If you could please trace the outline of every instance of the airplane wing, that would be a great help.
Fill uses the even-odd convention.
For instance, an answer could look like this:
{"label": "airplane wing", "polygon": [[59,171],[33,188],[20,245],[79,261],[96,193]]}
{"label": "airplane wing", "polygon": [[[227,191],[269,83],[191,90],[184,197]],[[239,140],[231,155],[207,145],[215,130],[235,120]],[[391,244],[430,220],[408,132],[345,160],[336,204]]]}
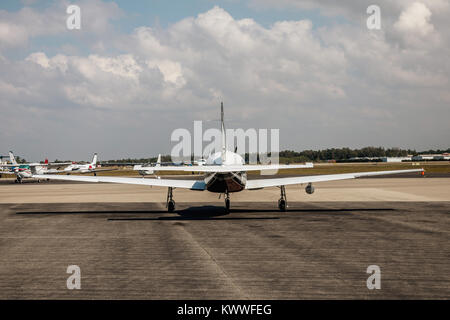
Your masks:
{"label": "airplane wing", "polygon": [[0,171],[0,174],[6,174],[15,175],[15,172],[7,171]]}
{"label": "airplane wing", "polygon": [[409,169],[407,170],[379,171],[369,172],[347,173],[342,174],[322,175],[305,176],[295,177],[280,178],[266,179],[261,179],[247,180],[246,189],[259,189],[267,187],[283,186],[299,184],[320,182],[340,180],[351,179],[362,177],[382,175],[386,175],[406,173],[417,172],[423,172],[423,169]]}
{"label": "airplane wing", "polygon": [[74,171],[74,173],[81,174],[86,174],[99,172],[106,171],[115,171],[119,169],[108,169],[104,168],[106,169],[92,169],[86,172],[78,171]]}
{"label": "airplane wing", "polygon": [[119,169],[92,169],[88,171],[84,171],[76,170],[72,171],[58,170],[50,169],[49,173],[45,175],[59,173],[73,174],[71,173],[78,174],[87,174],[100,172],[105,171],[115,171]]}
{"label": "airplane wing", "polygon": [[72,162],[66,162],[64,163],[56,163],[40,164],[41,165],[46,166],[50,168],[53,167],[57,167],[66,166],[72,164]]}
{"label": "airplane wing", "polygon": [[66,162],[68,163],[52,163],[48,164],[44,163],[33,163],[15,164],[4,164],[0,165],[0,167],[18,167],[21,165],[27,165],[31,167],[38,167],[36,166],[43,167],[57,167],[66,166],[72,163],[70,162]]}
{"label": "airplane wing", "polygon": [[67,175],[57,175],[46,174],[42,175],[32,175],[33,178],[43,179],[64,180],[69,181],[92,182],[118,183],[127,184],[153,186],[165,187],[182,188],[201,191],[205,190],[206,186],[205,182],[202,180],[187,180],[165,179],[156,179],[134,178],[117,177],[105,176],[89,176]]}
{"label": "airplane wing", "polygon": [[162,166],[158,167],[154,166],[147,167],[139,166],[135,166],[134,170],[162,171],[173,171],[196,172],[232,172],[255,171],[277,170],[284,169],[313,168],[313,163],[305,163],[307,164],[289,165],[284,165],[280,164],[274,165],[234,165],[228,166],[214,165],[192,166]]}

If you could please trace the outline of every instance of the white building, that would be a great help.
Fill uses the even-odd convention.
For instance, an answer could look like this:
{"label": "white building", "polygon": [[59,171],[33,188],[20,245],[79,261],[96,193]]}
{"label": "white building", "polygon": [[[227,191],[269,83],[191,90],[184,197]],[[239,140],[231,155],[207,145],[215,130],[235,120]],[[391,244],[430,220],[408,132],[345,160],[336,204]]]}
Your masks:
{"label": "white building", "polygon": [[383,157],[381,158],[382,162],[396,162],[409,161],[413,158],[409,157]]}
{"label": "white building", "polygon": [[443,153],[445,154],[437,154],[421,155],[417,155],[412,157],[413,162],[414,161],[418,161],[435,160],[450,160],[450,155],[447,153]]}

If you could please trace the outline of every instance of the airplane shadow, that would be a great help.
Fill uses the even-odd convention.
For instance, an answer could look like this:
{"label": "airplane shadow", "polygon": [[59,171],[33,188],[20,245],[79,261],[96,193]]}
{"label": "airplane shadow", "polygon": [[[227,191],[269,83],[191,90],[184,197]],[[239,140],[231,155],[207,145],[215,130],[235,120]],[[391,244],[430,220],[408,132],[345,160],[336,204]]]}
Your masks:
{"label": "airplane shadow", "polygon": [[[108,221],[176,221],[199,220],[270,220],[279,219],[279,217],[233,217],[229,216],[233,211],[238,212],[242,212],[238,210],[231,210],[228,213],[225,208],[221,206],[199,206],[197,207],[190,207],[182,210],[178,210],[174,212],[178,216],[166,216],[154,218],[144,217],[128,217],[108,218]],[[259,212],[256,209],[255,212]]]}
{"label": "airplane shadow", "polygon": [[167,210],[115,210],[101,211],[86,210],[82,211],[30,211],[16,212],[16,214],[21,215],[60,215],[83,214],[158,214],[167,213]]}
{"label": "airplane shadow", "polygon": [[[297,212],[316,212],[336,214],[355,211],[391,211],[396,210],[391,208],[363,208],[341,209],[289,209],[285,212],[280,212],[276,209],[231,209],[228,213],[223,206],[201,206],[197,207],[190,207],[183,210],[175,211],[178,216],[168,216],[154,218],[148,217],[126,217],[108,218],[108,221],[169,221],[192,220],[276,220],[282,218],[282,213]],[[280,216],[270,217],[236,217],[228,216],[234,213],[276,213]]]}
{"label": "airplane shadow", "polygon": [[[396,209],[388,208],[309,208],[297,209],[293,208],[289,208],[284,212],[279,212],[277,208],[269,209],[255,209],[235,208],[227,212],[223,206],[212,206],[208,205],[204,206],[189,207],[185,209],[175,211],[173,216],[151,217],[111,217],[106,220],[111,221],[169,221],[192,220],[274,220],[282,218],[283,214],[295,212],[302,213],[319,213],[337,215],[344,215],[348,212],[366,211],[393,211]],[[165,210],[105,210],[101,211],[95,210],[86,210],[84,211],[26,211],[16,212],[17,215],[58,215],[101,214],[113,215],[120,214],[144,215],[165,214],[169,213]],[[242,217],[230,216],[239,213],[275,213],[279,216]]]}

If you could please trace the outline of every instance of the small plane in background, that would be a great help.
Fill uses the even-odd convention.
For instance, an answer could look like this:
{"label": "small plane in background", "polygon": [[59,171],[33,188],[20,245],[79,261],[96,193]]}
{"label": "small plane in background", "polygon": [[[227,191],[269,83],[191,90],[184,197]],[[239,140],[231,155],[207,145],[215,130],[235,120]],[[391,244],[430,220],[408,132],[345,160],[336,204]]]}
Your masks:
{"label": "small plane in background", "polygon": [[[147,175],[155,175],[155,171],[157,171],[160,169],[161,165],[161,154],[159,154],[157,160],[156,164],[153,166],[144,166],[140,164],[136,165],[134,165],[133,169],[134,171],[138,171],[140,175],[144,176]],[[158,180],[160,177],[157,176]]]}
{"label": "small plane in background", "polygon": [[[202,179],[192,180],[131,178],[110,176],[94,177],[50,175],[35,175],[36,178],[48,178],[58,180],[116,183],[166,187],[168,188],[166,204],[169,212],[174,212],[176,203],[173,199],[173,189],[178,188],[184,188],[197,191],[208,191],[224,195],[226,211],[230,210],[230,193],[246,190],[255,190],[270,187],[280,187],[280,198],[278,202],[279,211],[286,211],[287,203],[285,186],[290,185],[307,184],[305,191],[311,195],[314,191],[312,183],[337,180],[352,179],[360,177],[417,172],[423,172],[423,169],[417,169],[352,173],[290,177],[277,177],[265,179],[247,179],[247,171],[277,170],[299,168],[312,168],[312,163],[293,165],[282,165],[278,164],[262,165],[246,165],[242,156],[235,152],[227,150],[224,121],[223,103],[221,109],[221,130],[222,140],[221,150],[209,156],[205,164],[201,166],[168,166],[158,167],[162,171],[183,171],[190,172],[194,171],[206,174]],[[140,167],[141,170],[155,171],[155,167]]]}
{"label": "small plane in background", "polygon": [[97,172],[106,171],[113,171],[117,169],[98,169],[98,167],[97,163],[98,157],[97,153],[94,153],[91,163],[83,164],[78,164],[75,162],[73,162],[68,166],[61,171],[68,174],[73,173],[94,173],[95,177]]}
{"label": "small plane in background", "polygon": [[[0,167],[9,169],[6,171],[0,171],[0,174],[15,175],[16,177],[15,183],[22,183],[23,178],[33,178],[33,174],[37,174],[42,175],[50,173],[55,173],[62,172],[53,168],[59,168],[66,165],[71,163],[49,163],[47,158],[44,163],[26,163],[18,164],[12,151],[9,151],[10,164],[4,164],[0,165]],[[36,180],[40,183],[40,178]]]}
{"label": "small plane in background", "polygon": [[201,166],[205,165],[207,162],[207,160],[203,158],[200,159],[196,160],[193,161],[193,163],[194,165]]}

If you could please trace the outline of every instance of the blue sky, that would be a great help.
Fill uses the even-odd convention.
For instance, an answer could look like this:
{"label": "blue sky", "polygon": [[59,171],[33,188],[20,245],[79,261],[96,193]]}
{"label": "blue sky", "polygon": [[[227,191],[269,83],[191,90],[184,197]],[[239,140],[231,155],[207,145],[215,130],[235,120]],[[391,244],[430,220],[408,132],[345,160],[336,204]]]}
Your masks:
{"label": "blue sky", "polygon": [[[106,1],[107,2],[115,2],[127,15],[118,22],[124,31],[128,32],[139,26],[152,26],[158,22],[163,28],[186,17],[195,16],[210,9],[216,5],[218,5],[226,10],[236,19],[251,18],[265,26],[269,26],[277,21],[284,20],[297,20],[308,19],[312,21],[315,27],[326,25],[345,20],[343,17],[324,17],[317,9],[309,10],[303,10],[290,7],[288,8],[272,8],[254,7],[247,1],[239,1],[235,0],[223,1],[199,0],[174,0],[170,1],[158,0],[136,1],[122,0]],[[21,1],[13,0],[4,0],[0,2],[0,10],[15,11],[19,10],[25,6]],[[56,1],[52,0],[38,0],[25,5],[38,9],[46,8]],[[70,3],[77,3],[77,1],[71,1]]]}
{"label": "blue sky", "polygon": [[[333,0],[163,1],[88,0],[70,1],[7,1],[0,1],[0,110],[5,121],[0,128],[0,150],[13,150],[28,159],[78,159],[97,151],[103,159],[152,156],[170,152],[172,131],[179,128],[191,128],[194,120],[216,119],[220,102],[224,101],[229,128],[280,128],[280,148],[298,150],[343,147],[379,146],[424,149],[448,148],[450,105],[450,66],[441,63],[450,55],[449,15],[450,5],[444,1],[403,0],[398,2],[378,0],[382,13],[382,28],[378,31],[368,30],[366,7],[371,1]],[[66,6],[80,3],[82,28],[74,31],[66,28]]]}
{"label": "blue sky", "polygon": [[[124,13],[121,17],[111,20],[115,30],[111,32],[127,34],[131,33],[137,28],[142,26],[168,28],[172,24],[176,23],[187,17],[194,17],[209,10],[215,6],[219,6],[232,15],[235,20],[250,18],[267,28],[279,21],[295,21],[307,19],[311,21],[313,29],[351,22],[342,16],[325,16],[321,14],[319,9],[304,10],[293,7],[276,7],[254,6],[248,1],[227,0],[229,1],[195,0],[186,1],[182,0],[165,1],[161,0],[131,1],[123,0],[105,0],[102,2],[115,2]],[[44,51],[48,54],[53,55],[57,54],[63,45],[76,47],[78,53],[86,55],[90,53],[89,45],[84,40],[79,38],[73,33],[66,33],[61,35],[41,36],[30,39],[28,46],[29,51],[16,50],[8,50],[3,54],[9,58],[16,59],[24,59],[30,51]],[[31,0],[27,1],[7,0],[0,2],[0,10],[5,10],[9,12],[16,12],[27,6],[39,11],[42,11],[59,2],[54,0]],[[68,4],[77,4],[79,1],[67,1]],[[121,52],[110,50],[112,54]]]}

